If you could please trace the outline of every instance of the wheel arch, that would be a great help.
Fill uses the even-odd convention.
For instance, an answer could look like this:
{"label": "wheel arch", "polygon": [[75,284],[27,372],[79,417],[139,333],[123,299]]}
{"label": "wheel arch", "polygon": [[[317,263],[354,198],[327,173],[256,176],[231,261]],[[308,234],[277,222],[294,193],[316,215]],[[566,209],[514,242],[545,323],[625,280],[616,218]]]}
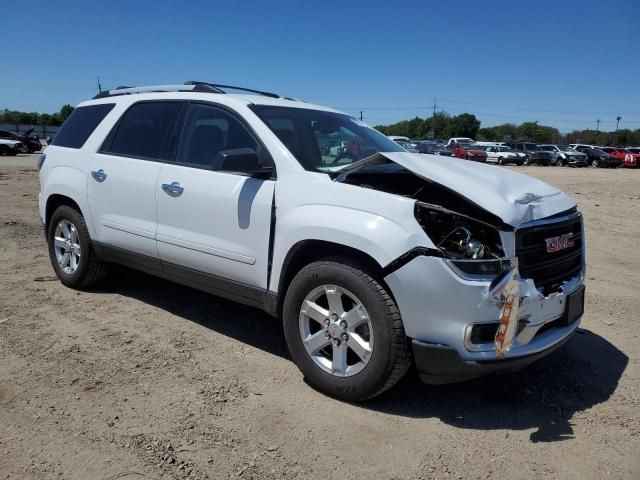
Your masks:
{"label": "wheel arch", "polygon": [[85,220],[91,238],[95,238],[95,234],[88,202],[86,196],[86,176],[82,171],[76,168],[64,165],[47,168],[45,162],[45,167],[40,173],[40,181],[42,186],[42,190],[40,196],[40,204],[39,208],[42,221],[47,228],[49,221],[55,209],[61,205],[68,205],[78,210]]}
{"label": "wheel arch", "polygon": [[[345,245],[324,240],[310,239],[300,241],[293,245],[288,251],[281,268],[278,282],[277,301],[275,308],[278,317],[282,316],[282,310],[286,293],[294,277],[301,269],[310,264],[323,258],[338,256],[347,256],[356,260],[373,273],[377,275],[377,281],[384,282],[382,277],[383,267],[373,257],[361,250]],[[387,288],[390,295],[391,291]]]}
{"label": "wheel arch", "polygon": [[77,210],[80,214],[84,216],[81,208],[77,202],[72,198],[68,196],[60,194],[51,194],[47,199],[45,209],[45,228],[48,229],[50,220],[55,210],[61,206],[65,205],[73,208]]}

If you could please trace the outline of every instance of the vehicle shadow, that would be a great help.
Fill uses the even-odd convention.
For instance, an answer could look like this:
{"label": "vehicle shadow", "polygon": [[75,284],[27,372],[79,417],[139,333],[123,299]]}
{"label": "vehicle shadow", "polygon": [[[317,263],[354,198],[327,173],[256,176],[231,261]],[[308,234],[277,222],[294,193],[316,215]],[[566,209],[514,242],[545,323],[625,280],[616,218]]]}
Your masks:
{"label": "vehicle shadow", "polygon": [[[605,339],[588,330],[579,329],[573,338],[554,353],[519,372],[493,376],[457,384],[434,386],[421,384],[415,372],[411,372],[396,386],[379,397],[361,404],[362,408],[405,417],[424,418],[433,417],[458,428],[489,430],[499,429],[512,430],[537,429],[529,436],[532,442],[562,441],[573,437],[572,416],[605,401],[613,394],[628,363],[628,357]],[[98,291],[116,293],[142,301],[246,344],[283,358],[290,359],[284,338],[281,321],[261,311],[142,273],[119,268]]]}
{"label": "vehicle shadow", "polygon": [[107,279],[95,292],[114,293],[136,299],[203,326],[226,336],[283,358],[290,359],[285,340],[281,321],[263,311],[249,307],[153,276],[137,271],[114,265]]}
{"label": "vehicle shadow", "polygon": [[577,412],[581,412],[607,400],[615,391],[628,362],[628,357],[605,339],[588,330],[579,329],[572,339],[555,352],[519,372],[492,376],[463,383],[437,386],[421,385],[415,376],[409,376],[393,389],[366,404],[366,408],[395,415],[414,417],[434,417],[459,428],[490,430],[498,429],[515,430],[538,429],[530,434],[531,442],[550,442],[573,438],[572,418]]}

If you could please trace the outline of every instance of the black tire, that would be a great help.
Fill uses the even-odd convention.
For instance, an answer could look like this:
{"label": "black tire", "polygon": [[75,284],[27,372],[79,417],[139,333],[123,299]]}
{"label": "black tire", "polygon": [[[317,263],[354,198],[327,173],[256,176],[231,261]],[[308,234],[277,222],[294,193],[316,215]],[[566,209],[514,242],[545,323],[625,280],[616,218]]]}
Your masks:
{"label": "black tire", "polygon": [[529,158],[525,158],[523,162],[523,165],[526,166],[530,166],[531,164],[531,159]]}
{"label": "black tire", "polygon": [[0,145],[0,156],[6,156],[10,154],[10,152],[9,148],[5,145]]}
{"label": "black tire", "polygon": [[504,163],[501,157],[498,157],[497,162],[498,165],[503,165]]}
{"label": "black tire", "polygon": [[[380,394],[394,385],[404,376],[410,365],[410,355],[400,314],[395,302],[385,288],[372,272],[361,264],[348,257],[331,257],[307,265],[293,279],[286,294],[283,312],[284,333],[291,356],[307,380],[309,384],[326,394],[341,399],[354,402],[367,400]],[[322,285],[336,285],[352,292],[362,303],[369,315],[375,341],[369,361],[360,372],[348,377],[337,376],[325,371],[317,365],[305,349],[300,332],[299,320],[300,310],[304,300],[311,291]]]}
{"label": "black tire", "polygon": [[[80,212],[70,206],[64,205],[56,209],[50,219],[47,230],[47,240],[50,259],[55,272],[61,283],[68,287],[76,289],[82,289],[87,288],[100,282],[105,276],[107,272],[107,265],[103,262],[99,260],[92,246],[88,230],[84,219]],[[81,251],[80,258],[77,269],[72,273],[65,273],[57,261],[54,245],[54,236],[57,225],[63,219],[68,221],[75,226],[78,236],[78,241]]]}
{"label": "black tire", "polygon": [[598,159],[593,159],[591,163],[591,165],[593,168],[597,168],[600,167],[600,164]]}

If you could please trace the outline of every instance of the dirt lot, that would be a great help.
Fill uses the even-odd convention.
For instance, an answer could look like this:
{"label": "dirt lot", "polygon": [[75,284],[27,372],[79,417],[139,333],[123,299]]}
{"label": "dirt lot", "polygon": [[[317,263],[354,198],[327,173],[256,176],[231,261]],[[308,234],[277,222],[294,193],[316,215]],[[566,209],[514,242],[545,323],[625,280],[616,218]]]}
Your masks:
{"label": "dirt lot", "polygon": [[63,287],[52,274],[36,210],[38,185],[33,156],[0,161],[0,478],[136,479],[141,478],[373,478],[378,479],[461,478],[640,478],[639,352],[640,272],[640,171],[527,167],[518,169],[554,184],[574,196],[586,217],[588,256],[587,307],[581,330],[563,349],[518,374],[435,388],[420,384],[413,373],[389,393],[361,406],[334,401],[308,387],[288,355],[279,321],[257,311],[125,269],[116,271],[107,283],[94,291],[80,293]]}

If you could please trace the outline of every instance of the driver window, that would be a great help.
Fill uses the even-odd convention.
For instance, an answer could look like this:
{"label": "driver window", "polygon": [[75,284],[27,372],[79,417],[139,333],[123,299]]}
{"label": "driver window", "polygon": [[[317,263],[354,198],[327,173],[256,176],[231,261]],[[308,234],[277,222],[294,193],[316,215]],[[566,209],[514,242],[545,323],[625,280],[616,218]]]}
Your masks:
{"label": "driver window", "polygon": [[[234,149],[249,148],[257,152],[259,151],[259,145],[243,125],[234,117],[226,111],[212,106],[195,104],[191,106],[187,115],[176,159],[177,163],[192,167],[216,170],[223,170],[222,166],[216,160],[218,153]],[[247,170],[254,169],[257,165],[247,165]]]}

